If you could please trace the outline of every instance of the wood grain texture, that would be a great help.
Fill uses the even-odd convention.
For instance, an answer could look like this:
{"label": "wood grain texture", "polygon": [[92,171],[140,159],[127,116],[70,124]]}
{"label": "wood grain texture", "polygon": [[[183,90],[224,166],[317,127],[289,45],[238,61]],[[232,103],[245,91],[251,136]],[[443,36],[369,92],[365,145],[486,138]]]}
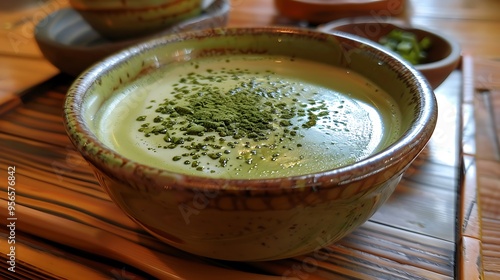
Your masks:
{"label": "wood grain texture", "polygon": [[[117,259],[98,249],[90,250],[80,243],[69,245],[71,240],[59,240],[57,234],[43,237],[28,230],[46,223],[75,224],[136,245],[147,251],[171,255],[211,267],[225,268],[237,274],[236,279],[263,279],[267,277],[288,279],[500,279],[500,200],[499,194],[500,181],[498,152],[493,135],[498,134],[500,108],[498,67],[500,36],[495,35],[500,25],[499,2],[494,0],[475,1],[467,0],[422,1],[410,0],[406,17],[413,23],[440,30],[458,40],[465,54],[474,58],[473,67],[462,67],[437,91],[440,108],[441,134],[436,134],[429,145],[412,167],[386,206],[367,223],[339,243],[300,258],[264,263],[231,263],[208,260],[181,254],[146,234],[117,209],[101,189],[84,161],[73,149],[64,132],[61,121],[61,108],[65,90],[72,80],[60,81],[50,89],[36,90],[30,98],[20,99],[18,93],[57,74],[57,70],[42,58],[29,32],[38,15],[44,12],[40,8],[23,13],[2,14],[1,21],[28,18],[13,29],[0,31],[0,103],[11,100],[5,111],[0,112],[0,171],[11,165],[18,166],[19,199],[26,215],[44,216],[45,220],[26,218],[30,223],[18,224],[19,252],[18,273],[12,274],[7,272],[5,243],[0,243],[1,254],[0,279],[62,279],[65,275],[61,267],[73,268],[82,279],[150,279],[155,272],[136,268],[135,260]],[[229,22],[231,26],[308,25],[291,21],[278,14],[269,0],[232,0]],[[454,200],[458,206],[457,217],[459,231],[453,233],[450,208]],[[65,1],[52,0],[47,2],[52,9],[57,5],[64,5]],[[0,227],[1,241],[9,235],[5,227]],[[484,100],[489,100],[494,113],[490,114]],[[460,107],[460,87],[462,83],[464,96]],[[489,90],[488,99],[477,93]],[[5,198],[5,189],[2,182],[0,197]],[[459,164],[461,151],[465,154],[463,164]],[[462,143],[454,134],[461,131]],[[3,172],[0,180],[5,181]]]}
{"label": "wood grain texture", "polygon": [[482,235],[482,252],[484,272],[485,279],[500,279],[500,235],[500,150],[498,140],[500,137],[500,78],[499,74],[500,69],[499,54],[496,59],[482,58],[476,58],[474,61],[474,97],[473,102],[475,109],[474,113],[475,121],[475,132],[476,149],[474,155],[476,159],[478,188],[478,194],[480,201],[481,211]]}
{"label": "wood grain texture", "polygon": [[[70,144],[62,125],[61,113],[65,91],[72,80],[68,80],[48,90],[41,91],[29,99],[24,104],[3,115],[0,121],[0,170],[5,170],[10,166],[16,166],[16,198],[19,221],[19,253],[20,271],[27,274],[39,274],[49,278],[55,276],[65,278],[61,269],[74,269],[86,277],[112,277],[117,273],[129,274],[138,278],[185,276],[190,280],[202,275],[199,271],[208,269],[216,277],[217,273],[230,273],[237,279],[270,279],[278,277],[288,279],[348,279],[453,279],[455,275],[455,194],[459,188],[458,146],[449,147],[449,141],[458,138],[457,113],[449,114],[451,119],[441,118],[438,128],[446,130],[430,143],[426,151],[420,155],[391,198],[373,218],[359,229],[338,243],[321,250],[318,240],[318,250],[306,256],[280,261],[260,263],[233,263],[209,260],[186,254],[161,243],[141,229],[118,209],[100,188],[86,163]],[[438,91],[439,100],[454,108],[449,112],[456,112],[459,105],[456,95],[461,76],[458,71],[447,82],[447,90]],[[200,266],[200,270],[173,271],[165,266],[160,272],[161,263],[147,266],[154,254],[166,263],[179,262],[181,269],[187,263]],[[6,219],[6,189],[1,187],[0,217]],[[48,266],[48,259],[58,263],[58,268]],[[118,243],[127,256],[115,249]],[[8,233],[3,227],[0,231],[5,237]],[[444,99],[447,94],[455,95]],[[182,274],[194,271],[194,274]]]}

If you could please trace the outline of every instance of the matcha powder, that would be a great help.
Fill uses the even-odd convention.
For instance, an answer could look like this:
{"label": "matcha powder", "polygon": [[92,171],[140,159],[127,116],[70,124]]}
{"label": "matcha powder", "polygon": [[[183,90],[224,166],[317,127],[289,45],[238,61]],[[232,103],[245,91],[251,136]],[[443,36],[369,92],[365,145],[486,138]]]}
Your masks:
{"label": "matcha powder", "polygon": [[[181,76],[173,86],[173,91],[165,95],[170,97],[160,101],[150,100],[151,105],[146,108],[155,112],[147,116],[138,116],[136,119],[140,126],[138,130],[146,137],[163,137],[164,145],[150,148],[150,150],[176,148],[180,146],[184,152],[173,156],[171,160],[181,162],[203,172],[212,165],[220,167],[227,167],[231,166],[237,170],[241,164],[249,164],[257,168],[259,161],[266,160],[275,161],[287,150],[299,149],[303,146],[297,139],[301,137],[299,132],[301,128],[306,129],[313,127],[319,119],[331,117],[327,107],[321,100],[310,99],[303,102],[304,98],[299,98],[307,89],[299,84],[280,81],[273,72],[255,73],[245,69],[229,69],[223,68],[217,71],[209,69]],[[234,148],[240,152],[235,158],[237,162],[230,162],[228,155],[232,153]],[[197,69],[199,65],[192,64]]]}

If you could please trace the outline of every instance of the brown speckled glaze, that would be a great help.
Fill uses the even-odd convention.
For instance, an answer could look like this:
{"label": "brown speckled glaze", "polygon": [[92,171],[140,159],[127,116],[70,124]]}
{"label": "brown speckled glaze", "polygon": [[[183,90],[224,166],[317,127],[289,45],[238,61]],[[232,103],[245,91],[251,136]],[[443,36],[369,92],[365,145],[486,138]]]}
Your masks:
{"label": "brown speckled glaze", "polygon": [[126,39],[153,33],[182,21],[196,16],[200,14],[202,9],[203,0],[135,0],[131,1],[109,0],[102,0],[98,1],[90,0],[70,0],[69,2],[72,7],[79,12],[84,19],[97,31],[105,37],[113,39]]}
{"label": "brown speckled glaze", "polygon": [[[64,110],[65,127],[73,143],[94,169],[99,182],[118,206],[153,235],[178,248],[199,255],[215,258],[240,261],[255,261],[285,258],[307,253],[338,240],[366,221],[388,198],[398,183],[403,173],[428,142],[436,123],[437,105],[431,88],[421,74],[406,63],[394,57],[370,43],[344,34],[328,34],[308,30],[284,28],[239,28],[207,30],[191,33],[183,33],[146,42],[123,51],[109,58],[85,72],[74,82],[68,93]],[[93,133],[93,124],[88,121],[106,98],[121,84],[134,83],[137,77],[148,74],[166,65],[203,56],[232,54],[238,53],[278,54],[319,61],[350,69],[364,75],[393,96],[404,113],[401,123],[404,128],[399,140],[384,150],[352,165],[319,173],[285,178],[245,180],[217,179],[184,175],[139,164],[114,152],[100,142]]]}
{"label": "brown speckled glaze", "polygon": [[230,9],[230,5],[229,0],[214,0],[209,6],[205,7],[203,12],[198,16],[190,18],[169,26],[151,34],[143,34],[137,37],[118,40],[113,40],[105,38],[98,33],[72,8],[62,8],[51,14],[35,26],[34,32],[34,36],[38,46],[45,58],[62,71],[76,77],[93,64],[98,61],[120,50],[146,40],[156,37],[182,32],[198,30],[209,28],[216,28],[225,26],[227,22]]}

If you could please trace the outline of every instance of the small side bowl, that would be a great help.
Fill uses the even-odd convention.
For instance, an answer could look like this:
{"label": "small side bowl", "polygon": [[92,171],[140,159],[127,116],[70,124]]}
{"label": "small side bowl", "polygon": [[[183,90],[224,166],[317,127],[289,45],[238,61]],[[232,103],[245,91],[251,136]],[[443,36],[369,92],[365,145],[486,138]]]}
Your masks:
{"label": "small side bowl", "polygon": [[[432,134],[437,120],[437,103],[433,92],[423,76],[407,63],[371,42],[349,34],[329,34],[312,30],[278,27],[213,29],[172,35],[145,42],[122,51],[95,65],[78,77],[69,89],[64,106],[64,125],[71,141],[89,163],[102,187],[122,210],[146,230],[166,243],[190,253],[213,258],[236,261],[257,261],[287,258],[311,252],[339,240],[367,221],[392,193],[405,171],[426,145]],[[152,78],[167,67],[190,64],[200,58],[225,55],[270,55],[292,60],[300,58],[337,67],[360,74],[393,97],[402,114],[400,122],[401,130],[394,142],[375,154],[345,166],[309,174],[265,179],[227,179],[198,175],[188,175],[139,163],[116,152],[98,138],[99,124],[93,118],[112,96],[122,96],[121,88],[140,87],[139,80]],[[135,95],[126,100],[127,111],[138,103]]]}
{"label": "small side bowl", "polygon": [[95,0],[70,0],[69,2],[72,7],[81,14],[84,19],[97,31],[106,38],[115,39],[128,39],[153,33],[189,18],[195,17],[200,14],[202,10],[203,0],[139,0],[131,1],[109,0],[93,1]]}
{"label": "small side bowl", "polygon": [[437,31],[428,29],[423,27],[411,26],[398,19],[381,20],[368,17],[361,17],[357,18],[351,18],[334,21],[325,24],[318,27],[319,30],[325,32],[333,32],[338,31],[350,33],[370,40],[378,44],[381,37],[385,36],[394,29],[399,29],[414,33],[419,40],[425,37],[431,38],[432,46],[428,52],[428,56],[425,63],[414,65],[414,67],[424,75],[435,90],[442,83],[458,65],[460,60],[461,52],[459,44],[453,39],[448,36]]}

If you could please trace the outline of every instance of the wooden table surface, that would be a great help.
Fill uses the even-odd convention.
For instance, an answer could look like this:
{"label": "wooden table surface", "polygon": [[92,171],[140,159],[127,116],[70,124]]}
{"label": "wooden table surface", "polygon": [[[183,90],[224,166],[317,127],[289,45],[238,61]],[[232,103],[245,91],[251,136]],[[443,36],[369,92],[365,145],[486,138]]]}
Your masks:
{"label": "wooden table surface", "polygon": [[[428,146],[411,167],[387,203],[363,226],[339,242],[312,254],[287,260],[253,263],[235,263],[210,260],[183,253],[162,244],[146,233],[119,211],[101,189],[87,165],[71,145],[61,123],[62,105],[66,90],[74,78],[64,74],[45,60],[34,41],[33,28],[36,22],[68,4],[66,0],[39,1],[23,9],[0,3],[0,175],[0,279],[312,279],[500,279],[500,146],[500,32],[500,2],[493,0],[474,1],[470,0],[408,0],[403,17],[412,23],[436,29],[453,37],[460,43],[463,51],[462,63],[436,91],[440,109],[437,129]],[[279,15],[270,0],[232,0],[228,26],[292,25],[297,24]],[[9,174],[15,169],[15,214],[9,217]],[[15,260],[15,273],[11,264],[8,260]],[[14,221],[15,229],[8,227]]]}

